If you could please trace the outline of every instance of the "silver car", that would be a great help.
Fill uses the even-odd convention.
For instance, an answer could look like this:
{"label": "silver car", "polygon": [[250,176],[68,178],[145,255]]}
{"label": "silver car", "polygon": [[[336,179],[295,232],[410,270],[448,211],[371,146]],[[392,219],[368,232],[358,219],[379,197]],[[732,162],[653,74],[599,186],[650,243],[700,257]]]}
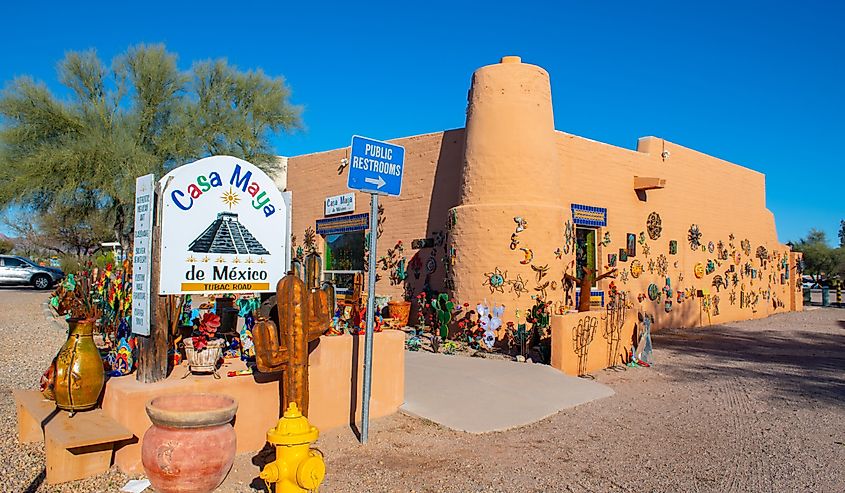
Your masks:
{"label": "silver car", "polygon": [[61,269],[49,267],[40,266],[28,259],[18,256],[0,255],[0,285],[31,285],[37,289],[47,289],[64,278],[64,274]]}

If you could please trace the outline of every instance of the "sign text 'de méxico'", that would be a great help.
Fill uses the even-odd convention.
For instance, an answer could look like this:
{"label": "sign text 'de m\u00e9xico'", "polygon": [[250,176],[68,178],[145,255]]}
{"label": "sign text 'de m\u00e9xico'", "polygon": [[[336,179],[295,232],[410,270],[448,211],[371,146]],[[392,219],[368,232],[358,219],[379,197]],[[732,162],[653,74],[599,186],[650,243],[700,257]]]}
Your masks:
{"label": "sign text 'de m\u00e9xico'", "polygon": [[160,294],[245,292],[270,292],[286,271],[287,229],[289,211],[287,203],[271,179],[261,170],[244,160],[227,156],[214,156],[174,169],[161,180],[162,192],[161,275]]}

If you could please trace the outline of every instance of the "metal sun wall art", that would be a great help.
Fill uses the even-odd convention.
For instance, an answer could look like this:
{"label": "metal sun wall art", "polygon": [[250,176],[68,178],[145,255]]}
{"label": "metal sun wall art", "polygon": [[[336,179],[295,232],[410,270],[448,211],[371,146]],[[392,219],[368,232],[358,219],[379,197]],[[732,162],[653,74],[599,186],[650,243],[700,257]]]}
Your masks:
{"label": "metal sun wall art", "polygon": [[639,260],[635,260],[631,262],[630,270],[631,276],[634,278],[639,278],[640,276],[643,272],[643,267],[640,261]]}
{"label": "metal sun wall art", "polygon": [[491,294],[497,292],[504,293],[504,286],[506,282],[507,270],[503,273],[497,266],[493,271],[484,274],[485,278],[483,285],[489,287]]}

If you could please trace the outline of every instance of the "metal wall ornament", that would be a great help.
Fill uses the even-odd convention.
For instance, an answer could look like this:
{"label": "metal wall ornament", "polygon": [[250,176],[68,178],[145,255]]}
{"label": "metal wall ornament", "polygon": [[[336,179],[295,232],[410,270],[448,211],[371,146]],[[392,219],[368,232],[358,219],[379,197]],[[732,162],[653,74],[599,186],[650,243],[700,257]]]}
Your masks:
{"label": "metal wall ornament", "polygon": [[608,232],[604,232],[602,241],[600,242],[602,246],[606,247],[610,245],[611,241],[610,233]]}
{"label": "metal wall ornament", "polygon": [[705,273],[705,267],[703,263],[699,262],[695,264],[694,269],[694,273],[696,278],[700,279],[704,277]]}
{"label": "metal wall ornament", "polygon": [[582,376],[586,375],[587,358],[589,347],[594,337],[598,324],[598,317],[587,316],[580,320],[577,326],[572,330],[573,338],[573,347],[574,351],[578,356],[578,376]]}
{"label": "metal wall ornament", "polygon": [[692,224],[688,231],[688,240],[691,250],[697,250],[702,247],[701,242],[702,234],[697,224]]}
{"label": "metal wall ornament", "polygon": [[643,272],[643,267],[640,261],[638,260],[633,260],[630,267],[631,276],[634,278],[639,278],[640,276]]}
{"label": "metal wall ornament", "polygon": [[636,251],[637,239],[636,234],[632,233],[628,233],[627,236],[626,247],[627,245],[627,257],[636,257]]}
{"label": "metal wall ornament", "polygon": [[749,240],[745,239],[741,241],[741,248],[743,252],[746,256],[750,256],[751,254],[751,244]]}
{"label": "metal wall ornament", "polygon": [[546,282],[535,287],[534,290],[540,293],[541,297],[543,300],[547,299],[547,290],[550,286],[550,281],[546,281]]}
{"label": "metal wall ornament", "polygon": [[653,240],[657,240],[661,236],[662,228],[662,220],[657,212],[653,212],[648,216],[647,223],[647,229],[649,237]]}
{"label": "metal wall ornament", "polygon": [[761,245],[756,250],[756,257],[761,261],[761,267],[766,268],[766,264],[768,259],[768,253],[765,247]]}
{"label": "metal wall ornament", "polygon": [[608,254],[608,267],[613,268],[611,267],[616,267],[617,263],[617,254],[613,253],[615,254]]}
{"label": "metal wall ornament", "polygon": [[620,274],[620,280],[623,284],[627,284],[627,283],[629,276],[629,272],[627,269],[623,269]]}
{"label": "metal wall ornament", "polygon": [[545,265],[541,266],[539,266],[531,265],[531,269],[536,273],[538,283],[547,275],[549,268],[548,264]]}
{"label": "metal wall ornament", "polygon": [[529,291],[525,286],[525,281],[522,279],[521,274],[518,274],[516,278],[508,281],[512,293],[514,293],[519,299],[523,293],[527,293]]}
{"label": "metal wall ornament", "polygon": [[570,220],[567,220],[565,224],[564,235],[564,249],[563,247],[564,254],[569,254],[571,250],[572,246],[574,242],[574,231],[573,226]]}
{"label": "metal wall ornament", "polygon": [[708,259],[705,268],[705,274],[708,275],[715,271],[716,267],[715,263],[712,259]]}
{"label": "metal wall ornament", "polygon": [[618,258],[620,262],[627,262],[628,260],[628,256],[627,249],[623,248],[620,248],[619,251]]}
{"label": "metal wall ornament", "polygon": [[650,273],[654,273],[656,265],[654,259],[649,259],[647,263],[647,271]]}
{"label": "metal wall ornament", "polygon": [[657,258],[656,266],[657,274],[664,278],[668,274],[668,259],[665,255],[661,253]]}
{"label": "metal wall ornament", "polygon": [[619,354],[619,346],[621,339],[621,333],[625,323],[628,307],[627,293],[618,291],[614,283],[615,282],[611,282],[608,289],[608,302],[606,305],[606,315],[604,318],[604,326],[603,335],[607,342],[608,347],[607,358],[607,366],[613,368],[616,364],[616,359]]}
{"label": "metal wall ornament", "polygon": [[728,260],[729,256],[728,250],[725,247],[724,243],[720,240],[717,244],[716,247],[718,254],[718,258],[723,261]]}
{"label": "metal wall ornament", "polygon": [[497,266],[493,271],[484,274],[485,278],[483,285],[489,287],[491,294],[497,292],[504,293],[504,285],[506,284],[507,270],[503,273]]}
{"label": "metal wall ornament", "polygon": [[714,253],[715,249],[715,245],[714,245],[713,241],[709,241],[707,246],[709,254],[710,253]]}
{"label": "metal wall ornament", "polygon": [[655,283],[651,283],[648,287],[648,296],[651,301],[656,301],[660,296],[660,290],[656,284]]}
{"label": "metal wall ornament", "polygon": [[523,218],[521,216],[517,216],[513,218],[514,222],[517,224],[515,232],[520,233],[526,229],[527,229],[527,221]]}
{"label": "metal wall ornament", "polygon": [[523,265],[527,265],[531,263],[533,261],[534,255],[532,249],[528,248],[521,248],[519,249],[523,252],[524,258],[518,262]]}
{"label": "metal wall ornament", "polygon": [[670,240],[669,243],[669,254],[672,255],[676,255],[677,253],[677,240]]}

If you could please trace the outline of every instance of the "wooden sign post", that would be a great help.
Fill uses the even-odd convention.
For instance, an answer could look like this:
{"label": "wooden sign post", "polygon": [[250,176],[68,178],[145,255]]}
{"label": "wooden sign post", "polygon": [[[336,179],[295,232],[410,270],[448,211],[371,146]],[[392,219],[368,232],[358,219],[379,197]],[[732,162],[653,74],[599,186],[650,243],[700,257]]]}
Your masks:
{"label": "wooden sign post", "polygon": [[165,297],[158,294],[159,290],[161,245],[161,200],[160,188],[157,184],[154,204],[153,221],[153,230],[150,253],[151,257],[150,288],[148,293],[151,297],[150,310],[150,331],[149,336],[137,335],[138,347],[138,356],[136,378],[141,383],[152,383],[162,380],[167,377],[168,365],[168,317],[165,305]]}

